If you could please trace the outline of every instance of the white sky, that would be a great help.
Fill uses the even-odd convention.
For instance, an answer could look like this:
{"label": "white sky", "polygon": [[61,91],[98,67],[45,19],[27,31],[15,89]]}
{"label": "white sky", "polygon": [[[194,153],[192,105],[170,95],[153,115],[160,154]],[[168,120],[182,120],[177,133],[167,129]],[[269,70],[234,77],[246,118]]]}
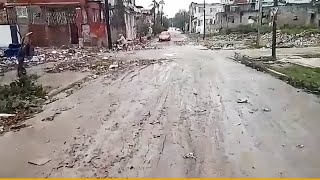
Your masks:
{"label": "white sky", "polygon": [[[175,13],[177,13],[180,9],[184,9],[188,10],[189,6],[191,3],[192,2],[203,3],[203,0],[164,0],[165,2],[164,9],[164,13],[170,17],[174,17]],[[136,0],[136,5],[138,5],[142,6],[147,9],[151,8],[153,8],[148,6],[152,4],[152,0]],[[219,0],[206,0],[206,3],[210,3],[219,2]],[[161,0],[157,0],[158,3]]]}

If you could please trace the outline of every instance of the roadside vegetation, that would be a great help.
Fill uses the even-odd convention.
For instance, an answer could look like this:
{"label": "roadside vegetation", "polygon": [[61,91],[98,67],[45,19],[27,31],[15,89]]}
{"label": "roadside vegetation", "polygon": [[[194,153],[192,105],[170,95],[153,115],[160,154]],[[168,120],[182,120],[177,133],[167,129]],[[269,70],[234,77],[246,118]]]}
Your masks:
{"label": "roadside vegetation", "polygon": [[5,131],[12,129],[20,129],[17,127],[21,127],[21,123],[34,113],[41,112],[43,103],[44,105],[46,93],[41,85],[37,85],[35,82],[38,77],[36,76],[26,76],[10,83],[10,85],[6,85],[0,86],[0,113],[13,114],[9,116],[11,117],[6,117],[0,116],[0,134]]}
{"label": "roadside vegetation", "polygon": [[272,66],[272,70],[273,69],[288,76],[287,78],[283,77],[281,78],[285,80],[290,84],[295,87],[305,89],[310,92],[316,94],[320,94],[320,68],[316,68],[306,67],[298,65],[291,65],[287,67],[276,67]]}
{"label": "roadside vegetation", "polygon": [[271,57],[265,57],[257,59],[255,58],[251,58],[247,56],[243,56],[237,53],[236,53],[233,59],[236,61],[259,71],[266,72],[280,79],[293,86],[304,90],[313,94],[320,95],[320,68],[314,68],[308,67],[292,64],[285,64],[275,61],[273,61]]}

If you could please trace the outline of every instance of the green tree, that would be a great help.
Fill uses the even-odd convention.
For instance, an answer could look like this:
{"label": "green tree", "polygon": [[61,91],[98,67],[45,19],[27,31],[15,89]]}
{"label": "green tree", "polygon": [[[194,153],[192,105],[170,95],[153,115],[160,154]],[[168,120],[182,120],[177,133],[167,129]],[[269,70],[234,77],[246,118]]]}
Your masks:
{"label": "green tree", "polygon": [[187,26],[189,22],[190,17],[189,13],[185,10],[179,10],[179,12],[175,14],[175,16],[172,20],[173,26],[179,28],[184,31],[188,31]]}

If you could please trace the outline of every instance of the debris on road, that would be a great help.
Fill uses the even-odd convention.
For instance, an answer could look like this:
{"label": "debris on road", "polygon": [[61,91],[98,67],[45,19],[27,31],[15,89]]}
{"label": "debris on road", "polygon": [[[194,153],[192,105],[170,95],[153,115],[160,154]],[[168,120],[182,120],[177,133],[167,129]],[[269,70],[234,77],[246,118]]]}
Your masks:
{"label": "debris on road", "polygon": [[239,99],[238,98],[237,103],[248,103],[249,102],[248,99]]}
{"label": "debris on road", "polygon": [[252,114],[258,111],[258,109],[253,109],[249,110],[249,113]]}
{"label": "debris on road", "polygon": [[1,117],[5,118],[10,117],[14,117],[16,115],[14,114],[7,114],[1,113],[0,116]]}
{"label": "debris on road", "polygon": [[46,164],[52,160],[49,158],[38,158],[40,159],[36,159],[34,160],[28,161],[28,163],[33,165],[42,166]]}
{"label": "debris on road", "polygon": [[189,153],[184,156],[182,156],[186,159],[189,159],[187,158],[192,159],[196,159],[195,155],[193,155],[195,154],[191,152]]}
{"label": "debris on road", "polygon": [[[262,35],[260,41],[260,46],[255,45],[257,35],[253,32],[254,33],[243,34],[239,33],[223,34],[218,34],[208,37],[204,40],[201,38],[197,37],[197,41],[201,44],[212,50],[228,50],[240,49],[263,48],[270,48],[272,43],[272,33],[267,33]],[[277,36],[277,47],[281,48],[302,47],[307,47],[316,46],[320,45],[320,36],[319,32],[307,32],[307,31],[297,34],[288,34],[285,32],[278,31]]]}
{"label": "debris on road", "polygon": [[47,117],[41,120],[44,121],[53,121],[56,116],[62,113],[59,111],[57,112],[56,112],[51,116]]}
{"label": "debris on road", "polygon": [[117,62],[115,62],[109,66],[109,69],[114,69],[119,67],[119,63]]}
{"label": "debris on road", "polygon": [[304,148],[305,146],[301,144],[297,145],[296,147],[300,148]]}
{"label": "debris on road", "polygon": [[271,109],[267,108],[264,108],[263,111],[266,112],[271,112]]}

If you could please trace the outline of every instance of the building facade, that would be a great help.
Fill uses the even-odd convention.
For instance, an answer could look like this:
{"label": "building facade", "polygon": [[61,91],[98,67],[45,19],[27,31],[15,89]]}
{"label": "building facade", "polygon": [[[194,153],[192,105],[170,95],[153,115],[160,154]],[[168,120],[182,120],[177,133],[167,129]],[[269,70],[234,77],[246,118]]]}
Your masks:
{"label": "building facade", "polygon": [[204,4],[195,3],[191,3],[191,4],[189,7],[190,18],[189,27],[189,31],[192,33],[198,33],[203,34],[204,30],[204,23],[206,23],[206,25],[211,25],[216,23],[216,14],[224,11],[224,7],[223,4],[219,3],[215,3],[207,4],[205,6],[205,15],[204,12]]}
{"label": "building facade", "polygon": [[110,24],[112,40],[115,41],[119,38],[119,34],[123,34],[126,38],[130,40],[134,40],[136,38],[137,34],[136,19],[139,15],[141,11],[137,8],[135,4],[135,0],[109,0],[110,6]]}
{"label": "building facade", "polygon": [[96,38],[106,35],[104,21],[102,17],[103,7],[101,1],[93,0],[8,0],[5,4],[6,10],[8,14],[8,20],[10,25],[18,25],[18,29],[22,36],[28,32],[33,32],[34,34],[30,38],[35,46],[57,46],[73,44],[86,43],[93,46]]}

